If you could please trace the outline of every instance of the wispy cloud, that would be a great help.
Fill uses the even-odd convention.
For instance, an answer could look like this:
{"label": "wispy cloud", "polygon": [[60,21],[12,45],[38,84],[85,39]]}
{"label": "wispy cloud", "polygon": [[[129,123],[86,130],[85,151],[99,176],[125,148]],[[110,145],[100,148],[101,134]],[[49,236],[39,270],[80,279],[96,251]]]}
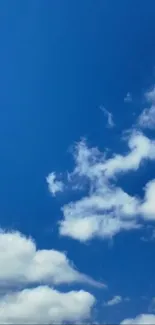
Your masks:
{"label": "wispy cloud", "polygon": [[120,296],[114,296],[112,299],[104,303],[104,306],[106,306],[110,307],[111,306],[120,304],[123,300],[124,299]]}
{"label": "wispy cloud", "polygon": [[115,124],[113,120],[113,116],[111,112],[108,111],[105,107],[101,106],[100,108],[104,114],[107,119],[107,127],[112,128],[116,125]]}
{"label": "wispy cloud", "polygon": [[124,102],[128,103],[132,102],[132,97],[131,93],[128,92],[125,97],[124,100]]}

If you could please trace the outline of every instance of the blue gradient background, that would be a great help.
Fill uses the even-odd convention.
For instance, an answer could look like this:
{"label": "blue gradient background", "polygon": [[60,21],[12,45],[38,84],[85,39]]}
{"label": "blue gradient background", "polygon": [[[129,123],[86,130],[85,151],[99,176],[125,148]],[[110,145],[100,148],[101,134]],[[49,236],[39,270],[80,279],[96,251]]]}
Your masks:
{"label": "blue gradient background", "polygon": [[[22,1],[1,0],[0,5],[0,224],[2,228],[19,230],[25,234],[33,236],[39,248],[54,248],[66,251],[80,271],[88,274],[97,280],[104,280],[108,285],[108,291],[82,286],[94,294],[98,300],[94,317],[101,321],[112,323],[147,312],[150,300],[155,294],[155,273],[154,242],[146,242],[139,240],[144,231],[117,235],[112,244],[105,241],[95,240],[87,244],[81,244],[71,239],[59,236],[56,222],[61,217],[60,206],[72,199],[71,193],[60,194],[57,199],[52,199],[48,191],[45,178],[50,171],[64,172],[73,168],[73,160],[67,149],[82,136],[86,136],[90,145],[97,145],[101,150],[109,146],[113,152],[120,152],[123,148],[120,139],[123,130],[129,128],[134,120],[133,113],[139,114],[142,107],[141,94],[155,81],[155,2],[142,0],[97,0],[77,0],[33,0]],[[132,193],[141,194],[145,182],[155,176],[155,171],[151,163],[149,168],[141,170],[132,178],[127,174],[121,181],[125,189]],[[126,297],[130,297],[130,301],[111,308],[104,308],[103,301],[117,294]],[[114,130],[107,129],[103,113],[99,108],[102,104],[113,113],[116,125]],[[133,94],[134,102],[126,104],[123,99],[128,91]],[[69,286],[63,286],[63,290],[68,290]],[[82,288],[78,285],[73,288]]]}

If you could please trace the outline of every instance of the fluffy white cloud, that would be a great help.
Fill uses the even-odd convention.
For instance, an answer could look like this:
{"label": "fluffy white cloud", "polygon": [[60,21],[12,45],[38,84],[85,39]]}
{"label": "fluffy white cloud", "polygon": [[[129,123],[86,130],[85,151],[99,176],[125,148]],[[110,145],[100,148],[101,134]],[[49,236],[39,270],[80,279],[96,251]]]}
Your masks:
{"label": "fluffy white cloud", "polygon": [[116,305],[122,302],[122,300],[123,300],[121,296],[114,296],[113,298],[105,303],[103,304],[106,306],[111,306]]}
{"label": "fluffy white cloud", "polygon": [[67,293],[62,293],[50,288],[47,286],[41,286],[31,289],[25,289],[21,291],[17,292],[11,293],[7,295],[0,297],[0,324],[46,324],[68,322],[79,322],[90,318],[92,308],[95,304],[95,300],[94,296],[89,293],[82,290],[80,291],[71,291]]}
{"label": "fluffy white cloud", "polygon": [[145,108],[140,115],[138,119],[138,123],[140,127],[145,128],[154,129],[155,127],[155,87],[153,87],[152,90],[151,90],[145,94],[146,101],[148,102],[149,106],[149,108]]}
{"label": "fluffy white cloud", "polygon": [[[88,206],[83,205],[82,210],[80,206],[81,205],[81,201],[67,205],[63,209],[64,215],[64,219],[60,223],[60,234],[63,235],[69,236],[75,239],[79,239],[81,241],[85,241],[91,239],[96,236],[102,238],[109,238],[113,236],[123,230],[127,231],[133,229],[139,228],[140,226],[133,217],[129,219],[119,216],[118,211],[120,211],[119,207],[111,213],[102,213],[99,206],[93,207],[92,204],[93,198],[90,195],[90,205]],[[102,198],[99,197],[99,201],[102,202]],[[103,206],[104,204],[104,198],[103,200]]]}
{"label": "fluffy white cloud", "polygon": [[142,315],[138,315],[136,318],[132,319],[126,319],[120,323],[122,324],[120,325],[154,325],[155,323],[155,315],[153,314],[140,314]]}
{"label": "fluffy white cloud", "polygon": [[113,128],[115,125],[113,120],[113,116],[112,113],[110,113],[107,109],[102,106],[100,107],[104,114],[107,119],[107,126],[111,128]]}
{"label": "fluffy white cloud", "polygon": [[57,192],[62,192],[64,188],[64,185],[62,181],[58,181],[56,177],[56,174],[53,172],[49,174],[46,178],[46,180],[48,184],[48,188],[50,192],[54,197]]}
{"label": "fluffy white cloud", "polygon": [[[64,253],[54,250],[37,250],[35,243],[31,238],[27,238],[18,232],[6,232],[0,231],[0,287],[1,291],[0,298],[0,324],[42,324],[61,323],[66,321],[75,322],[79,322],[90,317],[91,310],[95,302],[94,296],[87,292],[83,291],[71,291],[67,293],[60,292],[49,287],[51,285],[56,285],[64,283],[84,282],[99,287],[104,287],[104,285],[95,281],[89,277],[78,272],[69,261]],[[43,284],[35,288],[32,287],[38,283]],[[31,288],[22,289],[29,285]]]}
{"label": "fluffy white cloud", "polygon": [[121,231],[127,231],[141,227],[140,221],[137,217],[142,216],[144,219],[155,220],[155,210],[153,202],[155,187],[155,180],[153,180],[146,185],[145,191],[145,195],[143,200],[137,197],[131,196],[122,189],[115,185],[116,177],[124,173],[137,170],[143,161],[155,159],[155,142],[149,139],[141,133],[136,131],[133,131],[128,138],[129,152],[124,155],[115,154],[112,158],[106,159],[106,155],[101,153],[97,148],[88,148],[84,141],[81,142],[76,146],[74,155],[75,163],[75,169],[70,175],[70,181],[75,178],[77,182],[81,182],[81,179],[85,178],[90,186],[90,190],[88,195],[75,202],[71,202],[63,206],[62,210],[64,219],[59,222],[59,229],[61,235],[69,236],[80,241],[86,241],[95,237],[109,238],[115,235]]}
{"label": "fluffy white cloud", "polygon": [[69,261],[64,253],[54,250],[37,250],[35,243],[33,240],[22,235],[18,232],[2,232],[1,230],[0,237],[0,286],[10,285],[21,284],[23,285],[27,283],[31,284],[34,283],[55,284],[56,285],[63,283],[81,282],[85,282],[97,286],[103,286],[103,285],[93,280],[87,276],[78,272],[72,265]]}

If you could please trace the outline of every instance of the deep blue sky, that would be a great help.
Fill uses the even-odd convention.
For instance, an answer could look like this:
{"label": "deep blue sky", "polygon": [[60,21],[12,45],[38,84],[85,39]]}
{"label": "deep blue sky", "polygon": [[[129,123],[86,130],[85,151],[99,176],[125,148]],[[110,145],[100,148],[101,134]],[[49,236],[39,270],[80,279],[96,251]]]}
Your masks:
{"label": "deep blue sky", "polygon": [[[141,105],[141,97],[145,89],[154,83],[155,77],[155,2],[142,0],[83,0],[74,1],[70,0],[38,0],[16,1],[6,0],[0,2],[0,155],[1,159],[0,178],[0,195],[1,201],[0,208],[1,228],[17,229],[25,234],[32,235],[40,248],[54,248],[67,251],[69,258],[73,260],[80,271],[89,274],[94,278],[106,281],[109,287],[108,291],[88,288],[100,301],[99,318],[109,322],[118,322],[124,319],[147,311],[149,299],[154,295],[155,285],[154,277],[155,271],[154,242],[146,242],[140,241],[140,235],[134,234],[120,234],[115,238],[112,246],[106,241],[94,240],[88,244],[83,244],[67,238],[61,238],[58,233],[56,221],[61,217],[60,206],[71,199],[70,194],[62,194],[54,200],[48,191],[45,178],[50,171],[64,172],[71,169],[73,164],[71,156],[68,151],[71,145],[83,136],[87,137],[89,145],[97,145],[101,150],[108,146],[115,152],[119,152],[121,148],[120,137],[123,130],[131,126],[134,112],[139,112]],[[155,175],[151,168],[151,174],[138,175],[134,185],[129,178],[124,180],[127,190],[139,193],[146,180]],[[116,294],[130,297],[131,301],[124,305],[114,306],[113,310],[101,307],[104,300]],[[103,112],[98,108],[103,104],[115,117],[116,128],[112,131],[107,129]],[[133,105],[124,103],[124,98],[127,92],[132,92],[134,100]],[[144,301],[140,296],[147,296]]]}

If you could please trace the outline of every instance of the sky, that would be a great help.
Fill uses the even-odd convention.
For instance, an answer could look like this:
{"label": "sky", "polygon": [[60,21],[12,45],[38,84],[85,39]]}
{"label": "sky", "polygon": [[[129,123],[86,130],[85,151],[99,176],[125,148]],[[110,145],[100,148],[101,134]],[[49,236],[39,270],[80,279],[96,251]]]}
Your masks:
{"label": "sky", "polygon": [[155,261],[154,257],[155,237],[155,107],[155,1],[136,0],[78,0],[45,0],[21,1],[1,0],[0,5],[0,116],[0,253],[0,324],[123,324],[155,324]]}

